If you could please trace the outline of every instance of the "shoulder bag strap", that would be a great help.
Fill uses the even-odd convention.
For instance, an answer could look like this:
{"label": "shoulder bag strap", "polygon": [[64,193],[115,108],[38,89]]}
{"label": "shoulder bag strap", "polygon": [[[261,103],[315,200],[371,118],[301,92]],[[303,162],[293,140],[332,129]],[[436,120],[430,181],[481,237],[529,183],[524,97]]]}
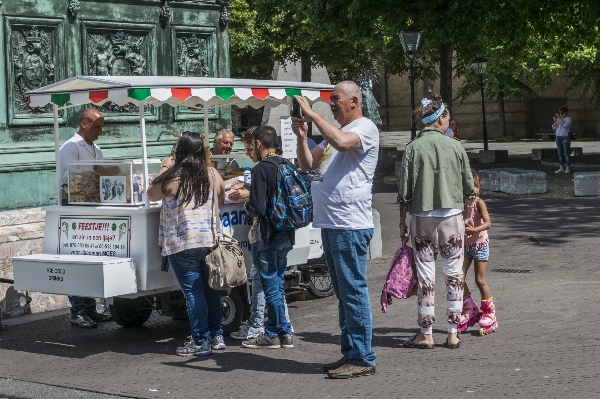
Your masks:
{"label": "shoulder bag strap", "polygon": [[215,242],[221,241],[222,237],[221,224],[219,218],[217,217],[218,213],[217,204],[215,196],[215,191],[217,190],[216,185],[216,177],[213,169],[211,169],[213,186],[212,189],[212,222],[215,223],[215,229],[212,230],[215,236]]}

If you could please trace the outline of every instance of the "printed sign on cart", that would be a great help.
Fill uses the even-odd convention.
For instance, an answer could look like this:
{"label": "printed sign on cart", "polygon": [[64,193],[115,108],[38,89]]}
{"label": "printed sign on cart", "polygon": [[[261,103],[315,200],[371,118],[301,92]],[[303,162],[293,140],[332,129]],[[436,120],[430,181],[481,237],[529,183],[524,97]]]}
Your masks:
{"label": "printed sign on cart", "polygon": [[280,119],[281,125],[280,127],[282,144],[283,158],[297,158],[297,137],[294,133],[292,129],[292,121],[290,116],[281,116]]}
{"label": "printed sign on cart", "polygon": [[59,217],[59,254],[103,256],[121,257],[128,258],[129,254],[130,230],[130,217],[117,218],[75,217]]}

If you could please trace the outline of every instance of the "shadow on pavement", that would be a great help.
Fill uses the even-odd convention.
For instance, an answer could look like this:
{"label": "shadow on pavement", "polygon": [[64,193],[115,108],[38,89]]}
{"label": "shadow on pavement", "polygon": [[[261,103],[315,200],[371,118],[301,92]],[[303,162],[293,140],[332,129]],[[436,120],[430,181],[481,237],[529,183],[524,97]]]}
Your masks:
{"label": "shadow on pavement", "polygon": [[133,355],[142,355],[146,353],[174,353],[176,347],[181,346],[188,335],[190,327],[188,321],[176,321],[153,313],[149,320],[142,327],[124,328],[113,322],[99,323],[97,328],[89,330],[74,327],[70,325],[69,315],[64,315],[19,325],[7,327],[0,332],[0,350],[8,350],[61,357],[74,358],[81,358],[107,352],[112,352]]}
{"label": "shadow on pavement", "polygon": [[[521,199],[517,196],[509,198],[505,197],[495,197],[491,195],[484,198],[492,221],[492,229],[495,222],[509,225],[514,232],[513,238],[520,237],[535,243],[528,237],[532,236],[542,245],[549,245],[567,243],[574,237],[594,237],[598,235],[596,229],[582,228],[582,223],[597,225],[600,221],[600,200],[594,199]],[[501,238],[490,233],[493,240]]]}
{"label": "shadow on pavement", "polygon": [[[230,372],[238,370],[245,370],[261,372],[274,372],[279,373],[283,372],[291,374],[323,374],[322,363],[305,363],[289,359],[281,359],[268,356],[271,352],[274,353],[281,350],[257,349],[243,349],[242,351],[213,353],[213,355],[205,357],[191,357],[184,361],[162,362],[163,365],[182,368],[189,368],[198,371],[223,372]],[[204,366],[206,360],[210,360],[210,365]]]}

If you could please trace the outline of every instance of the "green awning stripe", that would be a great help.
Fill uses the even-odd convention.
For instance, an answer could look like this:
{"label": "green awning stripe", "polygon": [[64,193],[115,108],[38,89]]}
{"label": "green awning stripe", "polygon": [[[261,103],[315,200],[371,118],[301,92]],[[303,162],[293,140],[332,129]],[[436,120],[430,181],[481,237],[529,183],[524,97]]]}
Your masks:
{"label": "green awning stripe", "polygon": [[129,97],[138,101],[143,101],[147,99],[151,94],[151,90],[148,88],[131,88],[133,89],[128,89],[128,95]]}
{"label": "green awning stripe", "polygon": [[215,94],[220,98],[225,101],[232,97],[235,93],[234,88],[228,87],[218,87],[216,88],[215,89]]}
{"label": "green awning stripe", "polygon": [[51,102],[56,105],[60,107],[64,106],[66,103],[70,101],[70,95],[71,94],[68,93],[64,94],[52,94],[51,97]]}
{"label": "green awning stripe", "polygon": [[290,88],[286,88],[285,90],[288,97],[292,98],[296,95],[301,96],[302,94],[301,90],[300,89]]}

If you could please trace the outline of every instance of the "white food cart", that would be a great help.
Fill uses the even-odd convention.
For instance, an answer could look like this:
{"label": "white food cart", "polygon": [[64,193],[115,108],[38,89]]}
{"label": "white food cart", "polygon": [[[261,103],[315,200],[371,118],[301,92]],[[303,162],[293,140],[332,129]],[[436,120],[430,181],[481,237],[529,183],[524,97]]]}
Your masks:
{"label": "white food cart", "polygon": [[[289,104],[293,95],[304,95],[310,102],[329,101],[332,85],[303,82],[269,81],[214,78],[157,76],[77,76],[27,93],[30,106],[35,107],[53,106],[56,160],[56,176],[57,204],[43,207],[46,217],[42,254],[13,257],[15,289],[48,293],[105,298],[116,322],[124,326],[138,326],[145,323],[154,308],[164,315],[176,315],[178,310],[184,309],[185,303],[173,274],[161,270],[162,259],[158,242],[160,203],[151,203],[144,195],[149,181],[157,171],[161,161],[147,159],[144,106],[166,104],[204,110],[204,132],[208,132],[208,109],[234,105],[238,107]],[[61,205],[61,181],[59,149],[59,110],[85,105],[102,105],[108,100],[120,106],[131,103],[139,107],[142,160],[83,161],[69,165],[68,206]],[[308,227],[297,231],[295,248],[288,255],[288,266],[292,266],[291,276],[305,276],[303,284],[316,296],[329,296],[332,291],[323,267],[307,267],[306,263],[318,263],[322,255],[319,230]],[[246,265],[249,271],[251,260],[247,235],[250,226],[243,221],[243,201],[226,203],[220,210],[222,226],[236,238],[245,252]],[[249,307],[248,285],[222,292],[224,330],[228,332],[236,329]],[[107,186],[116,187],[111,193]]]}

